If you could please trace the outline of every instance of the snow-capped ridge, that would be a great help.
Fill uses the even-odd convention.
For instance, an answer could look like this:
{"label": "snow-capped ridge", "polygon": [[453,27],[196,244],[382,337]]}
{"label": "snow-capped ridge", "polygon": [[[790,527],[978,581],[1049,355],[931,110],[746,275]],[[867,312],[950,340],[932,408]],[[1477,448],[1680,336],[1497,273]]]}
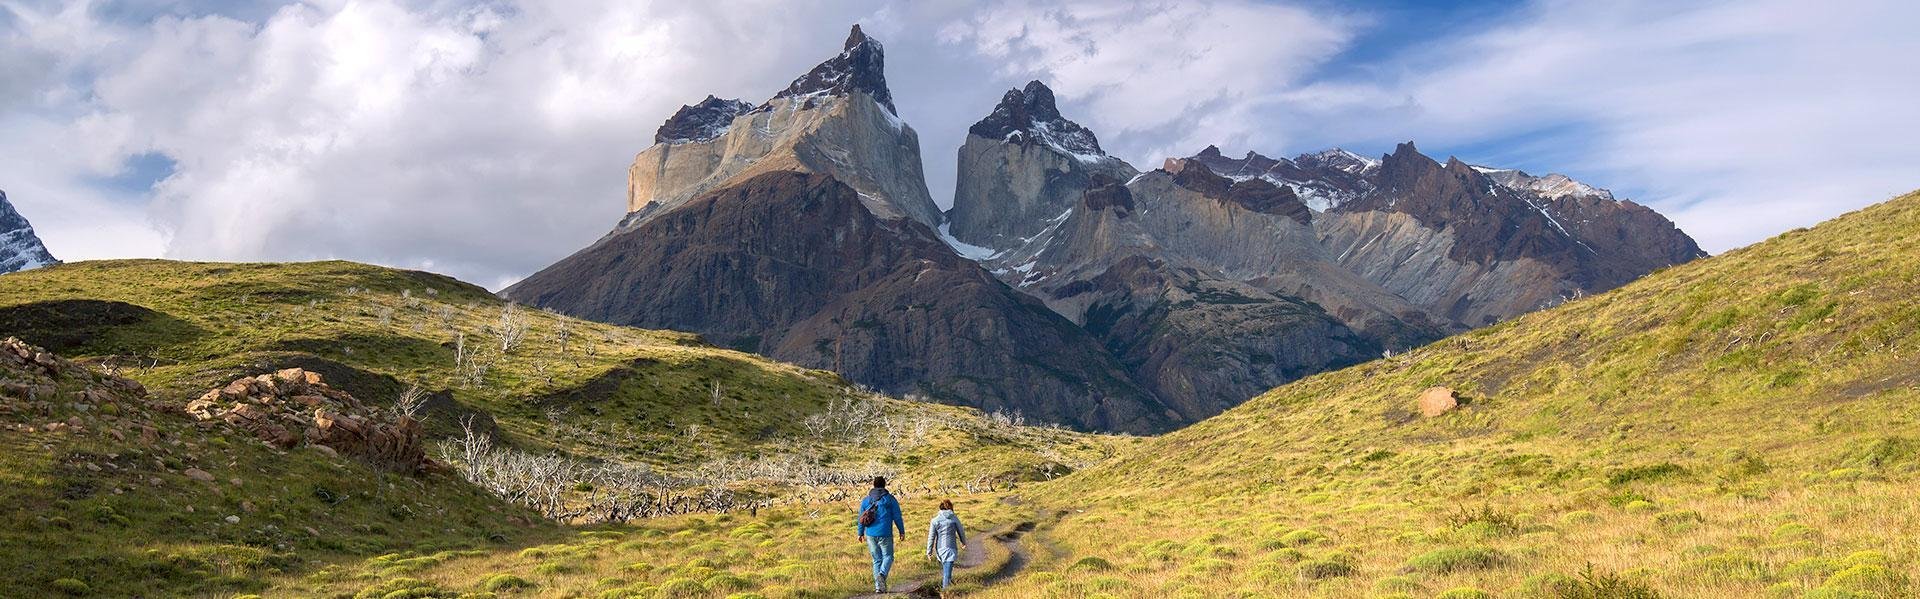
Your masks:
{"label": "snow-capped ridge", "polygon": [[17,212],[8,200],[4,191],[0,191],[0,274],[28,270],[60,263],[48,251],[24,216]]}
{"label": "snow-capped ridge", "polygon": [[1084,162],[1091,163],[1109,159],[1093,132],[1059,113],[1053,91],[1040,81],[1034,80],[1020,88],[1009,90],[990,114],[970,127],[969,134],[980,137],[1021,144],[1037,144]]}
{"label": "snow-capped ridge", "polygon": [[859,25],[854,24],[840,54],[819,64],[807,73],[797,78],[785,89],[775,95],[774,99],[820,94],[831,95],[844,95],[853,91],[859,91],[869,96],[889,113],[898,115],[884,76],[884,49],[880,42],[864,34]]}
{"label": "snow-capped ridge", "polygon": [[755,109],[753,104],[737,99],[722,99],[709,94],[704,100],[693,105],[684,105],[656,131],[655,143],[683,143],[707,141],[718,138],[729,130],[735,118]]}

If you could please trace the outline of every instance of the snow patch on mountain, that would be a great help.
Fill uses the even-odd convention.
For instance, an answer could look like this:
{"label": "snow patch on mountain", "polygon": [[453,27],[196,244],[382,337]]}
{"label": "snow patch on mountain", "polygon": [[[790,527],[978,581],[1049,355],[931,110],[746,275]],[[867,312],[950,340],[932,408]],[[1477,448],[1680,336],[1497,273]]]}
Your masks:
{"label": "snow patch on mountain", "polygon": [[942,223],[937,229],[940,239],[962,257],[977,262],[989,260],[999,255],[1001,251],[990,248],[969,244],[954,237],[950,232],[951,223]]}
{"label": "snow patch on mountain", "polygon": [[1540,177],[1534,177],[1521,170],[1497,168],[1474,165],[1473,169],[1486,175],[1495,182],[1510,189],[1551,199],[1571,196],[1582,197],[1594,197],[1610,200],[1616,199],[1610,191],[1589,185],[1558,173],[1553,173]]}
{"label": "snow patch on mountain", "polygon": [[0,274],[22,271],[60,263],[47,250],[26,219],[14,209],[4,192],[0,190]]}

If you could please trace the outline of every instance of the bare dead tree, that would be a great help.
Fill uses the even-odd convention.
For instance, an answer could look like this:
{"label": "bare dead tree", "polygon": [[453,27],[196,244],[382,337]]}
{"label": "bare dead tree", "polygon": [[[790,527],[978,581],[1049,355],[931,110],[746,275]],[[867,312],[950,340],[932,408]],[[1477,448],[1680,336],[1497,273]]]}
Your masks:
{"label": "bare dead tree", "polygon": [[424,403],[428,396],[427,392],[416,383],[411,385],[398,396],[393,407],[393,415],[397,418],[407,418],[412,419],[416,418],[420,410],[424,407]]}
{"label": "bare dead tree", "polygon": [[494,328],[495,334],[500,344],[500,350],[503,354],[510,353],[519,346],[528,329],[528,319],[516,309],[516,304],[510,302],[504,305]]}

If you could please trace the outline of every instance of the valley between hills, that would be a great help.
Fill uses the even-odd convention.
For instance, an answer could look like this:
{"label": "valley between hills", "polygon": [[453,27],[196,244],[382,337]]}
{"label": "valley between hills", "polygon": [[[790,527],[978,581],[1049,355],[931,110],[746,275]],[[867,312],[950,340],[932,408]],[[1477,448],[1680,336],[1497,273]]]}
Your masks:
{"label": "valley between hills", "polygon": [[1710,258],[1663,215],[1577,180],[1426,157],[1410,142],[1377,159],[1334,150],[1285,159],[1207,149],[1144,171],[1102,151],[1095,133],[1063,116],[1041,81],[1010,91],[968,134],[954,206],[941,212],[926,189],[917,134],[894,112],[880,43],[854,27],[841,51],[762,103],[708,97],[669,118],[629,170],[628,214],[602,239],[498,294],[442,275],[347,262],[247,263],[115,260],[56,263],[35,240],[27,268],[0,281],[0,596],[787,598],[857,596],[871,589],[865,548],[848,531],[868,479],[891,478],[909,521],[892,594],[930,596],[938,566],[918,558],[916,525],[951,498],[974,537],[949,597],[1896,598],[1920,595],[1920,234],[1920,192]]}

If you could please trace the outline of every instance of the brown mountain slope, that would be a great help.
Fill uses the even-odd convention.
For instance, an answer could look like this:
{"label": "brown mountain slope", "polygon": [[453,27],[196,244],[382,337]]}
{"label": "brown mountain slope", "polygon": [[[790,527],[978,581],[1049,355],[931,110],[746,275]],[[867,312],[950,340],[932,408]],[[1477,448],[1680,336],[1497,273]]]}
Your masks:
{"label": "brown mountain slope", "polygon": [[727,344],[807,366],[833,369],[853,380],[897,393],[920,393],[945,402],[1019,411],[1034,417],[1085,428],[1140,431],[1164,429],[1170,418],[1164,407],[1130,381],[1116,362],[1079,328],[950,251],[927,226],[909,219],[883,220],[863,207],[857,191],[825,175],[775,172],[702,196],[563,260],[503,292],[508,298],[603,322],[692,330]]}

